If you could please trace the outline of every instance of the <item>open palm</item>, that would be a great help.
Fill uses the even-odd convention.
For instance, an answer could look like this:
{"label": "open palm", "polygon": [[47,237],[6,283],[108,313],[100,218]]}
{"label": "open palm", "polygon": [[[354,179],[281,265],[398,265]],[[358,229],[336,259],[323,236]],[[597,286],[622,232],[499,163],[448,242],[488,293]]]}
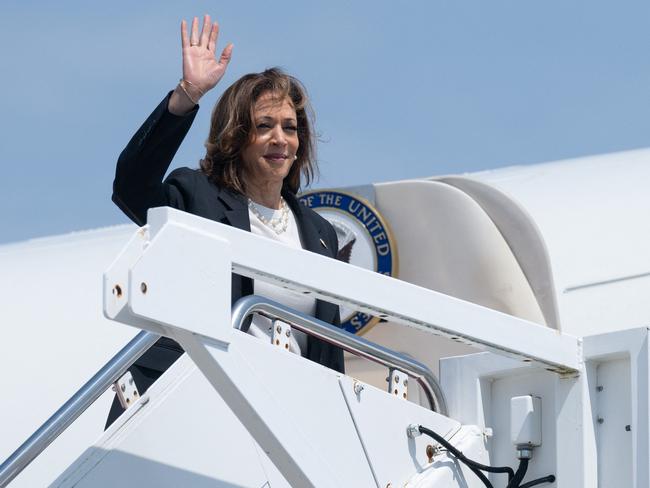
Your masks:
{"label": "open palm", "polygon": [[198,17],[193,18],[190,36],[188,36],[186,20],[181,21],[181,29],[183,72],[183,79],[195,86],[204,93],[214,87],[223,76],[231,57],[233,45],[229,44],[224,48],[219,59],[214,58],[219,29],[218,23],[212,23],[209,15],[205,15],[203,22],[202,30],[200,36],[198,30]]}

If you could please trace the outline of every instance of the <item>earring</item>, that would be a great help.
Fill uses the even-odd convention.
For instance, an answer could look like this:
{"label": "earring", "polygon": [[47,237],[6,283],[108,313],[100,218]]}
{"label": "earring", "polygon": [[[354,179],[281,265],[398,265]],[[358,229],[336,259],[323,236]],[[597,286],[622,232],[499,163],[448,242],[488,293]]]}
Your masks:
{"label": "earring", "polygon": [[297,154],[296,156],[295,154],[293,157],[294,160],[297,160],[298,158]]}

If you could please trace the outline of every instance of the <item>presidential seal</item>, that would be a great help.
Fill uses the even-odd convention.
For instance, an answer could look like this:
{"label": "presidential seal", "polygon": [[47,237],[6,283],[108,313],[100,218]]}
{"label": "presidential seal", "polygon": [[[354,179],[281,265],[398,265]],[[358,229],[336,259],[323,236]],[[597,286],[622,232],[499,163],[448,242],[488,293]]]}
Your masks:
{"label": "presidential seal", "polygon": [[[370,203],[355,195],[339,191],[322,190],[309,192],[300,196],[301,203],[313,209],[330,222],[336,231],[339,243],[338,259],[342,261],[390,276],[397,277],[397,255],[396,244],[386,223],[378,212]],[[362,334],[380,319],[348,308],[341,307],[342,326],[350,332]]]}

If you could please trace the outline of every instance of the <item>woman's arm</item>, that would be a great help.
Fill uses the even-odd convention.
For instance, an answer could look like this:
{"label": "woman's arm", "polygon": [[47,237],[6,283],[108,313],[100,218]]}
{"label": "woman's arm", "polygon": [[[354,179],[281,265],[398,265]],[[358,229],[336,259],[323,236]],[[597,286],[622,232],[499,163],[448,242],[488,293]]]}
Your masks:
{"label": "woman's arm", "polygon": [[194,17],[190,38],[187,33],[187,26],[184,20],[181,25],[181,36],[183,52],[183,77],[177,87],[162,101],[136,133],[121,153],[117,163],[116,174],[113,186],[113,200],[136,224],[143,225],[146,221],[146,213],[149,208],[160,206],[170,206],[184,210],[184,193],[174,185],[163,183],[164,176],[172,160],[189,129],[198,109],[197,101],[208,91],[214,87],[224,74],[232,54],[232,43],[225,47],[218,62],[214,56],[218,34],[218,24],[210,22],[210,17],[205,15],[203,27],[200,37],[198,33],[198,18]]}

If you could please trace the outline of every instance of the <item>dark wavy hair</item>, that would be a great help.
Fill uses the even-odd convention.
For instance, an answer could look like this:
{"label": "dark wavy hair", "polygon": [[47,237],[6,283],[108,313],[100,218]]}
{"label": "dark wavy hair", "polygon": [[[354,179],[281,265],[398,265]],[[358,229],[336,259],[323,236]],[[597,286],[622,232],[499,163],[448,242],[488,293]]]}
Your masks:
{"label": "dark wavy hair", "polygon": [[283,190],[288,190],[295,194],[301,189],[301,174],[306,184],[311,183],[319,171],[315,159],[315,136],[313,132],[313,113],[304,87],[300,81],[277,68],[271,68],[259,73],[246,74],[226,89],[217,102],[212,112],[209,136],[205,144],[206,154],[200,163],[201,170],[217,185],[245,194],[246,190],[242,175],[243,166],[241,156],[243,150],[251,140],[254,134],[253,108],[257,100],[264,94],[269,92],[281,100],[288,99],[296,112],[299,144],[297,157],[283,183]]}

